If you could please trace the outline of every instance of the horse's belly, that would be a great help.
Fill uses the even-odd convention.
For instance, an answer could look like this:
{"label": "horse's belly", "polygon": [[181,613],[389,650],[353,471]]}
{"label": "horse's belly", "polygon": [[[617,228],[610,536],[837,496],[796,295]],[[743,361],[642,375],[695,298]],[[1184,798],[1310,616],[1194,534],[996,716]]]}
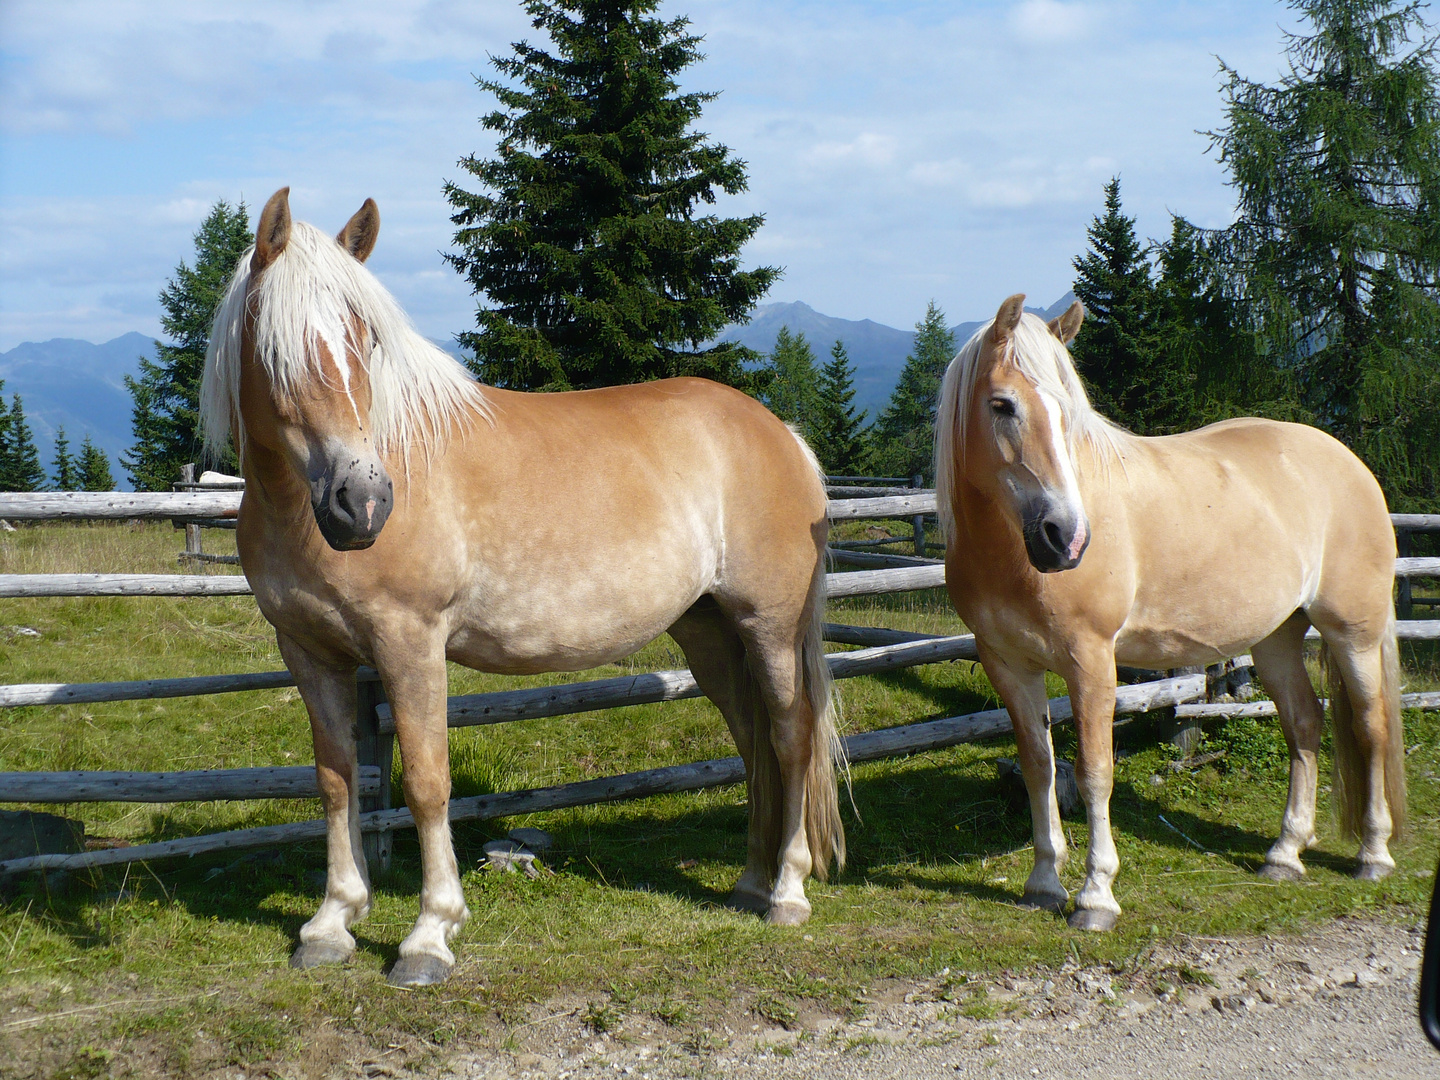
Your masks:
{"label": "horse's belly", "polygon": [[714,575],[713,569],[693,562],[689,565],[608,569],[585,574],[542,575],[526,581],[489,579],[488,587],[477,588],[452,615],[446,653],[452,661],[482,670],[511,674],[582,670],[613,662],[631,654],[666,631],[705,591]]}
{"label": "horse's belly", "polygon": [[1144,668],[1166,668],[1210,665],[1241,654],[1274,631],[1294,610],[1294,605],[1275,604],[1264,610],[1232,610],[1227,617],[1186,616],[1184,612],[1170,612],[1162,619],[1131,618],[1116,637],[1115,653],[1117,664]]}
{"label": "horse's belly", "polygon": [[480,626],[466,626],[456,631],[447,642],[447,659],[474,669],[500,674],[515,675],[584,670],[615,662],[634,653],[661,634],[674,622],[673,618],[660,620],[643,626],[608,627],[587,633],[557,633],[551,627],[531,626],[508,629]]}

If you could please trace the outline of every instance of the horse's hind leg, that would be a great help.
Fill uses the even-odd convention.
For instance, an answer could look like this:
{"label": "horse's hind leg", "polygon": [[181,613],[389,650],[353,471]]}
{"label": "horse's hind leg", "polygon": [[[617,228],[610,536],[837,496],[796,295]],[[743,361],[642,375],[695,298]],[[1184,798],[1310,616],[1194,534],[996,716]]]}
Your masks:
{"label": "horse's hind leg", "polygon": [[1360,837],[1356,876],[1367,881],[1388,877],[1396,868],[1387,844],[1395,827],[1404,814],[1403,733],[1398,707],[1398,671],[1385,669],[1396,662],[1385,654],[1385,641],[1368,634],[1348,633],[1321,625],[1330,664],[1329,682],[1335,764],[1335,796],[1344,833]]}
{"label": "horse's hind leg", "polygon": [[746,767],[749,817],[746,866],[729,899],[730,906],[760,913],[768,911],[774,862],[778,853],[777,793],[757,793],[756,785],[778,777],[774,768],[767,769],[757,778],[755,766],[755,713],[764,707],[748,669],[743,643],[729,619],[709,597],[703,597],[669,629],[670,636],[679,644],[700,688],[723,715]]}
{"label": "horse's hind leg", "polygon": [[1021,904],[1063,914],[1070,896],[1058,877],[1068,857],[1056,796],[1054,750],[1048,724],[1047,703],[1043,668],[1009,666],[981,645],[980,656],[987,676],[999,694],[1011,716],[1021,768],[1030,802],[1035,854],[1034,867],[1026,882]]}
{"label": "horse's hind leg", "polygon": [[1303,662],[1304,635],[1310,624],[1307,617],[1299,611],[1250,650],[1262,684],[1275,702],[1290,757],[1289,791],[1279,838],[1267,853],[1259,874],[1273,880],[1299,880],[1305,872],[1300,853],[1315,843],[1315,809],[1318,774],[1317,757],[1322,733],[1323,713]]}
{"label": "horse's hind leg", "polygon": [[347,962],[357,947],[348,927],[369,913],[370,891],[359,826],[358,771],[353,727],[356,708],[354,667],[336,667],[325,664],[282,634],[277,636],[282,655],[294,677],[310,717],[315,755],[317,780],[327,823],[327,864],[326,893],[318,912],[299,930],[300,944],[291,957],[292,967],[304,968]]}
{"label": "horse's hind leg", "polygon": [[403,764],[403,783],[407,806],[413,814],[420,846],[422,877],[419,918],[399,948],[399,958],[387,978],[392,985],[419,986],[444,981],[456,961],[447,944],[468,918],[449,829],[448,808],[451,784],[448,755],[447,692],[444,640],[423,626],[392,628],[384,642],[377,642],[375,659],[393,711]]}

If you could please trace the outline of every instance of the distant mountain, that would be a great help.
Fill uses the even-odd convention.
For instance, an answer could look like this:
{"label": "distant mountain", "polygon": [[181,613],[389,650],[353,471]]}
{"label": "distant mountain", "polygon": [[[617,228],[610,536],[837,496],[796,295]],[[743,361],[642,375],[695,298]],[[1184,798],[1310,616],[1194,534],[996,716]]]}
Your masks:
{"label": "distant mountain", "polygon": [[[855,321],[824,315],[803,302],[764,304],[757,307],[749,324],[728,326],[716,340],[734,341],[763,353],[770,352],[782,325],[794,333],[803,333],[816,354],[817,362],[823,365],[835,340],[843,341],[855,370],[856,407],[868,410],[868,419],[873,419],[886,404],[913,345],[914,331],[897,329],[868,319]],[[1026,308],[1048,321],[1063,312],[1074,299],[1073,293],[1068,293],[1049,308]],[[958,348],[983,324],[983,320],[962,323],[951,328]]]}
{"label": "distant mountain", "polygon": [[[155,360],[155,341],[146,335],[132,332],[99,345],[80,340],[59,338],[40,343],[26,342],[0,355],[0,378],[6,403],[12,394],[20,393],[46,470],[51,469],[55,430],[63,425],[74,448],[88,434],[111,458],[112,470],[124,488],[129,486],[119,458],[134,443],[131,428],[132,401],[122,377],[138,374],[140,356]],[[822,364],[835,340],[843,340],[856,369],[857,407],[866,409],[872,420],[886,403],[913,344],[914,333],[868,320],[848,320],[826,315],[801,302],[768,304],[757,308],[749,324],[728,326],[718,339],[739,342],[766,354],[772,349],[780,327],[804,334]],[[1075,297],[1069,292],[1048,309],[1026,308],[1048,320],[1062,312]],[[952,327],[958,346],[967,340],[983,322],[971,321]],[[451,339],[436,344],[463,361],[463,353]]]}
{"label": "distant mountain", "polygon": [[155,359],[155,341],[147,335],[132,332],[99,345],[80,340],[59,338],[43,342],[25,342],[0,355],[0,380],[4,381],[3,394],[7,404],[12,394],[20,395],[47,473],[52,466],[55,430],[63,425],[74,451],[87,435],[110,456],[113,475],[125,488],[129,486],[118,457],[134,442],[131,432],[131,398],[122,377],[138,373],[140,356]]}

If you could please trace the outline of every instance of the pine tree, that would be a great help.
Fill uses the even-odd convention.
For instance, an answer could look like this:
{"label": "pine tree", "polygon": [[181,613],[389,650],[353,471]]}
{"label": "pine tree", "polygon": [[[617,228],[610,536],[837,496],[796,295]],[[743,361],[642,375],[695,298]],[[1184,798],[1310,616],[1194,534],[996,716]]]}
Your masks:
{"label": "pine tree", "polygon": [[[212,208],[194,237],[195,255],[193,268],[182,261],[160,294],[162,328],[174,344],[157,343],[157,360],[140,359],[140,377],[125,376],[132,398],[132,430],[135,441],[123,463],[137,490],[168,490],[178,478],[181,465],[197,460],[201,450],[198,432],[198,393],[213,316],[239,259],[252,241],[247,209],[243,201],[234,208],[221,199]],[[218,464],[234,472],[236,464],[232,458]]]}
{"label": "pine tree", "polygon": [[100,449],[94,445],[88,433],[82,443],[77,465],[79,490],[104,492],[115,490],[115,483],[111,471],[108,456]]}
{"label": "pine tree", "polygon": [[1105,209],[1089,226],[1090,250],[1073,264],[1078,274],[1073,291],[1086,307],[1087,316],[1072,347],[1073,358],[1097,409],[1114,421],[1142,435],[1162,434],[1185,429],[1194,416],[1192,371],[1185,366],[1184,356],[1157,348],[1157,299],[1150,264],[1135,232],[1135,221],[1122,213],[1119,177],[1115,177],[1104,187]]}
{"label": "pine tree", "polygon": [[760,398],[772,412],[781,419],[798,427],[808,440],[812,438],[812,427],[817,410],[818,378],[814,353],[803,333],[791,334],[787,326],[782,326],[777,335],[776,342],[767,362],[769,378]]}
{"label": "pine tree", "polygon": [[70,454],[69,441],[63,426],[59,426],[56,431],[53,464],[54,488],[59,491],[79,491],[79,480],[75,458]]}
{"label": "pine tree", "polygon": [[942,310],[931,299],[924,318],[917,324],[914,344],[890,398],[871,430],[873,466],[884,475],[933,477],[933,451],[934,429],[941,379],[956,350],[954,335],[948,328]]}
{"label": "pine tree", "polygon": [[678,93],[676,75],[701,57],[687,19],[652,19],[659,0],[527,0],[533,26],[552,38],[554,55],[523,42],[492,62],[501,75],[519,85],[481,78],[477,83],[500,103],[481,123],[501,135],[495,159],[465,158],[459,164],[487,190],[477,194],[447,182],[458,251],[445,257],[483,298],[477,312],[477,330],[456,336],[475,355],[477,375],[498,387],[552,390],[610,385],[684,374],[702,375],[749,388],[754,383],[743,365],[756,358],[752,351],[729,341],[704,347],[727,323],[742,322],[780,273],[776,267],[739,270],[739,252],[764,222],[762,214],[737,219],[695,214],[698,206],[746,189],[745,163],[691,127],[715,93]]}
{"label": "pine tree", "polygon": [[[24,412],[21,397],[17,394],[12,396],[12,401],[4,426],[3,456],[0,463],[0,490],[15,492],[33,492],[43,490],[47,479],[40,462],[39,453]],[[4,411],[3,401],[0,401],[0,412]]]}
{"label": "pine tree", "polygon": [[1433,388],[1437,381],[1436,290],[1440,277],[1440,94],[1437,90],[1436,44],[1421,19],[1422,4],[1380,0],[1292,0],[1291,6],[1310,23],[1312,32],[1288,37],[1289,72],[1274,86],[1249,81],[1224,65],[1227,125],[1212,135],[1238,195],[1237,221],[1223,234],[1223,253],[1233,288],[1253,307],[1264,349],[1278,366],[1294,371],[1305,407],[1330,431],[1366,456],[1395,504],[1435,499],[1436,489],[1419,478],[1440,472],[1440,446],[1414,418],[1434,410]]}
{"label": "pine tree", "polygon": [[1150,345],[1154,355],[1189,376],[1189,393],[1178,401],[1191,409],[1188,419],[1178,407],[1171,411],[1175,429],[1186,429],[1229,417],[1255,415],[1306,422],[1311,418],[1297,403],[1293,377],[1260,355],[1247,305],[1233,297],[1227,288],[1222,265],[1217,258],[1214,237],[1177,214],[1172,216],[1172,234],[1166,242],[1153,245],[1158,272],[1154,284]]}
{"label": "pine tree", "polygon": [[865,468],[866,448],[863,435],[865,411],[856,412],[853,404],[856,393],[853,379],[854,371],[843,343],[837,339],[832,348],[830,359],[820,371],[817,392],[817,402],[812,441],[812,447],[827,473],[834,475],[856,475]]}

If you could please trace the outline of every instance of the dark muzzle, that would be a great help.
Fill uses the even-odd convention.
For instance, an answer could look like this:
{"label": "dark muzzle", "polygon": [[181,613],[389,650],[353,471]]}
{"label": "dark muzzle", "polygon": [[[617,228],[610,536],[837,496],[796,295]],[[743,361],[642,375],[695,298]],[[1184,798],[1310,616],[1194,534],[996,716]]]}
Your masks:
{"label": "dark muzzle", "polygon": [[1071,569],[1078,566],[1090,541],[1089,526],[1083,514],[1078,514],[1066,503],[1046,499],[1036,501],[1024,517],[1022,529],[1027,555],[1033,567],[1043,573],[1051,573]]}
{"label": "dark muzzle", "polygon": [[383,468],[376,462],[368,463],[356,461],[345,466],[333,468],[312,483],[312,506],[319,531],[331,548],[341,551],[366,549],[374,543],[387,520],[393,504],[393,485]]}

